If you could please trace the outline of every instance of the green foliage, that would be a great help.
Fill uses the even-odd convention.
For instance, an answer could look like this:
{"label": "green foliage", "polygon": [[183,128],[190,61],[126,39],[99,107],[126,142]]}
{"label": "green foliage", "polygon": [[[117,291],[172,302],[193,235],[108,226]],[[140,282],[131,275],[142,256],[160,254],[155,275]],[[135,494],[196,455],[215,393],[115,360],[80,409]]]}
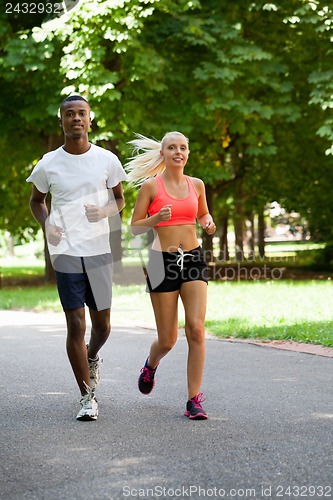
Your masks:
{"label": "green foliage", "polygon": [[[0,82],[2,90],[0,113],[7,118],[0,123],[0,145],[5,154],[0,180],[3,195],[0,201],[0,228],[8,228],[12,233],[26,234],[26,228],[35,228],[28,209],[29,188],[24,180],[31,168],[44,152],[58,146],[62,139],[56,116],[59,103],[66,94],[78,92],[88,97],[95,115],[90,139],[116,152],[123,161],[130,153],[127,143],[138,132],[160,138],[168,130],[179,129],[191,138],[191,151],[188,172],[203,178],[213,188],[214,213],[235,212],[241,201],[244,213],[259,210],[267,203],[275,199],[301,212],[309,219],[313,233],[319,239],[330,238],[332,232],[332,204],[329,196],[333,181],[330,171],[332,132],[332,70],[330,65],[332,29],[332,7],[324,1],[309,2],[296,0],[268,3],[246,0],[233,2],[188,0],[85,0],[67,15],[42,25],[23,27],[19,19],[0,18]],[[134,195],[128,191],[129,211]]]}
{"label": "green foliage", "polygon": [[315,270],[333,270],[333,243],[328,243],[328,244],[324,246],[325,247],[317,251],[313,261],[312,268]]}

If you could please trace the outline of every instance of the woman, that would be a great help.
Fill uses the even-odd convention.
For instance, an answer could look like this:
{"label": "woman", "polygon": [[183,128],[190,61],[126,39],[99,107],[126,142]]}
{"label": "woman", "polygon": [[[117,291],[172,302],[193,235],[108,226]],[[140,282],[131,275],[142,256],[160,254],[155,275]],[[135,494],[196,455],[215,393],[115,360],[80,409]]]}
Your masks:
{"label": "woman", "polygon": [[154,311],[158,335],[156,340],[151,344],[149,355],[141,372],[138,383],[139,389],[143,394],[149,394],[154,387],[156,370],[161,360],[176,344],[178,333],[178,300],[180,295],[185,311],[185,331],[188,344],[188,361],[187,368],[188,390],[188,399],[184,415],[191,419],[207,419],[208,417],[201,404],[204,400],[200,387],[203,373],[205,353],[205,330],[204,326],[207,295],[207,267],[196,234],[196,219],[208,235],[215,234],[216,228],[213,219],[208,210],[204,184],[200,179],[187,177],[183,172],[189,156],[189,140],[180,132],[168,132],[160,143],[140,135],[130,143],[135,147],[136,154],[127,164],[130,180],[142,183],[133,213],[131,223],[133,235],[140,234],[153,230],[154,236],[147,272],[147,285]]}

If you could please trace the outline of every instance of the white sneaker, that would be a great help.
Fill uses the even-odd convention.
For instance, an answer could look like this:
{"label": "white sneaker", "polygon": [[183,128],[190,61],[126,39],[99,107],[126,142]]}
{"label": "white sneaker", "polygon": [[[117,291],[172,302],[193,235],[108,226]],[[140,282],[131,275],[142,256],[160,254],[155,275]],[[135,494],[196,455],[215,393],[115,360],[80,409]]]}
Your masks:
{"label": "white sneaker", "polygon": [[[100,364],[104,361],[98,357],[96,360],[92,360],[88,357],[88,363],[90,376],[90,380],[89,384],[92,390],[96,390],[97,387],[100,381]],[[86,344],[88,350],[90,344]]]}
{"label": "white sneaker", "polygon": [[86,383],[85,385],[87,392],[81,399],[80,402],[81,408],[76,418],[78,420],[82,420],[86,421],[97,420],[98,414],[98,403],[95,397],[94,392]]}
{"label": "white sneaker", "polygon": [[88,357],[88,362],[90,377],[90,386],[92,390],[96,389],[100,381],[100,365],[102,361],[99,357],[97,360],[90,360]]}

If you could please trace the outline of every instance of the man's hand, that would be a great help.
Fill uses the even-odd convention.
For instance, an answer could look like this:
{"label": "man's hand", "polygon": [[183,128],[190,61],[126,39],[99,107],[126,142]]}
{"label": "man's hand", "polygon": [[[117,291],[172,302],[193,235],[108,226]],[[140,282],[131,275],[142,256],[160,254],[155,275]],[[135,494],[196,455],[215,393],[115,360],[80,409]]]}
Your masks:
{"label": "man's hand", "polygon": [[94,223],[98,222],[104,218],[106,217],[106,212],[104,207],[99,207],[94,205],[86,204],[88,205],[84,205],[85,209],[86,216],[88,220],[90,223]]}
{"label": "man's hand", "polygon": [[47,240],[50,244],[54,246],[58,246],[61,240],[64,231],[61,227],[53,225],[46,223],[45,226],[45,231]]}

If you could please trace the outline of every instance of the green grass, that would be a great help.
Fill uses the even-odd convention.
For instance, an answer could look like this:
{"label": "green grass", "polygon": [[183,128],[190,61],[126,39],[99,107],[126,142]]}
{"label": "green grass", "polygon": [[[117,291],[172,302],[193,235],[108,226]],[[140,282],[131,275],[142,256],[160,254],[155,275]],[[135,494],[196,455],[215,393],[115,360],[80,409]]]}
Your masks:
{"label": "green grass", "polygon": [[49,311],[58,312],[62,311],[59,301],[56,286],[49,286],[27,287],[22,287],[4,288],[0,290],[0,310],[30,310],[38,312]]}
{"label": "green grass", "polygon": [[1,269],[2,273],[3,276],[7,278],[19,278],[24,277],[27,279],[31,277],[37,277],[41,276],[44,272],[44,266],[42,265],[38,265],[32,266],[27,265],[25,266],[9,266],[5,268],[5,270]]}
{"label": "green grass", "polygon": [[[206,328],[208,332],[220,337],[257,338],[268,340],[290,339],[301,342],[318,344],[333,348],[333,286],[331,281],[277,281],[237,282],[210,282],[208,288],[208,303],[206,321]],[[112,322],[116,325],[145,325],[154,326],[154,319],[149,298],[144,285],[132,285],[126,286],[114,285],[114,296],[112,312]],[[62,311],[55,286],[41,286],[39,287],[23,287],[3,288],[0,292],[0,310],[32,310],[37,312],[48,311],[58,312]],[[179,307],[180,325],[184,324],[183,307]]]}
{"label": "green grass", "polygon": [[251,338],[259,338],[265,340],[292,340],[302,342],[319,344],[329,347],[333,347],[333,286],[331,281],[271,281],[267,282],[240,282],[210,283],[206,327],[209,332],[220,337]]}

